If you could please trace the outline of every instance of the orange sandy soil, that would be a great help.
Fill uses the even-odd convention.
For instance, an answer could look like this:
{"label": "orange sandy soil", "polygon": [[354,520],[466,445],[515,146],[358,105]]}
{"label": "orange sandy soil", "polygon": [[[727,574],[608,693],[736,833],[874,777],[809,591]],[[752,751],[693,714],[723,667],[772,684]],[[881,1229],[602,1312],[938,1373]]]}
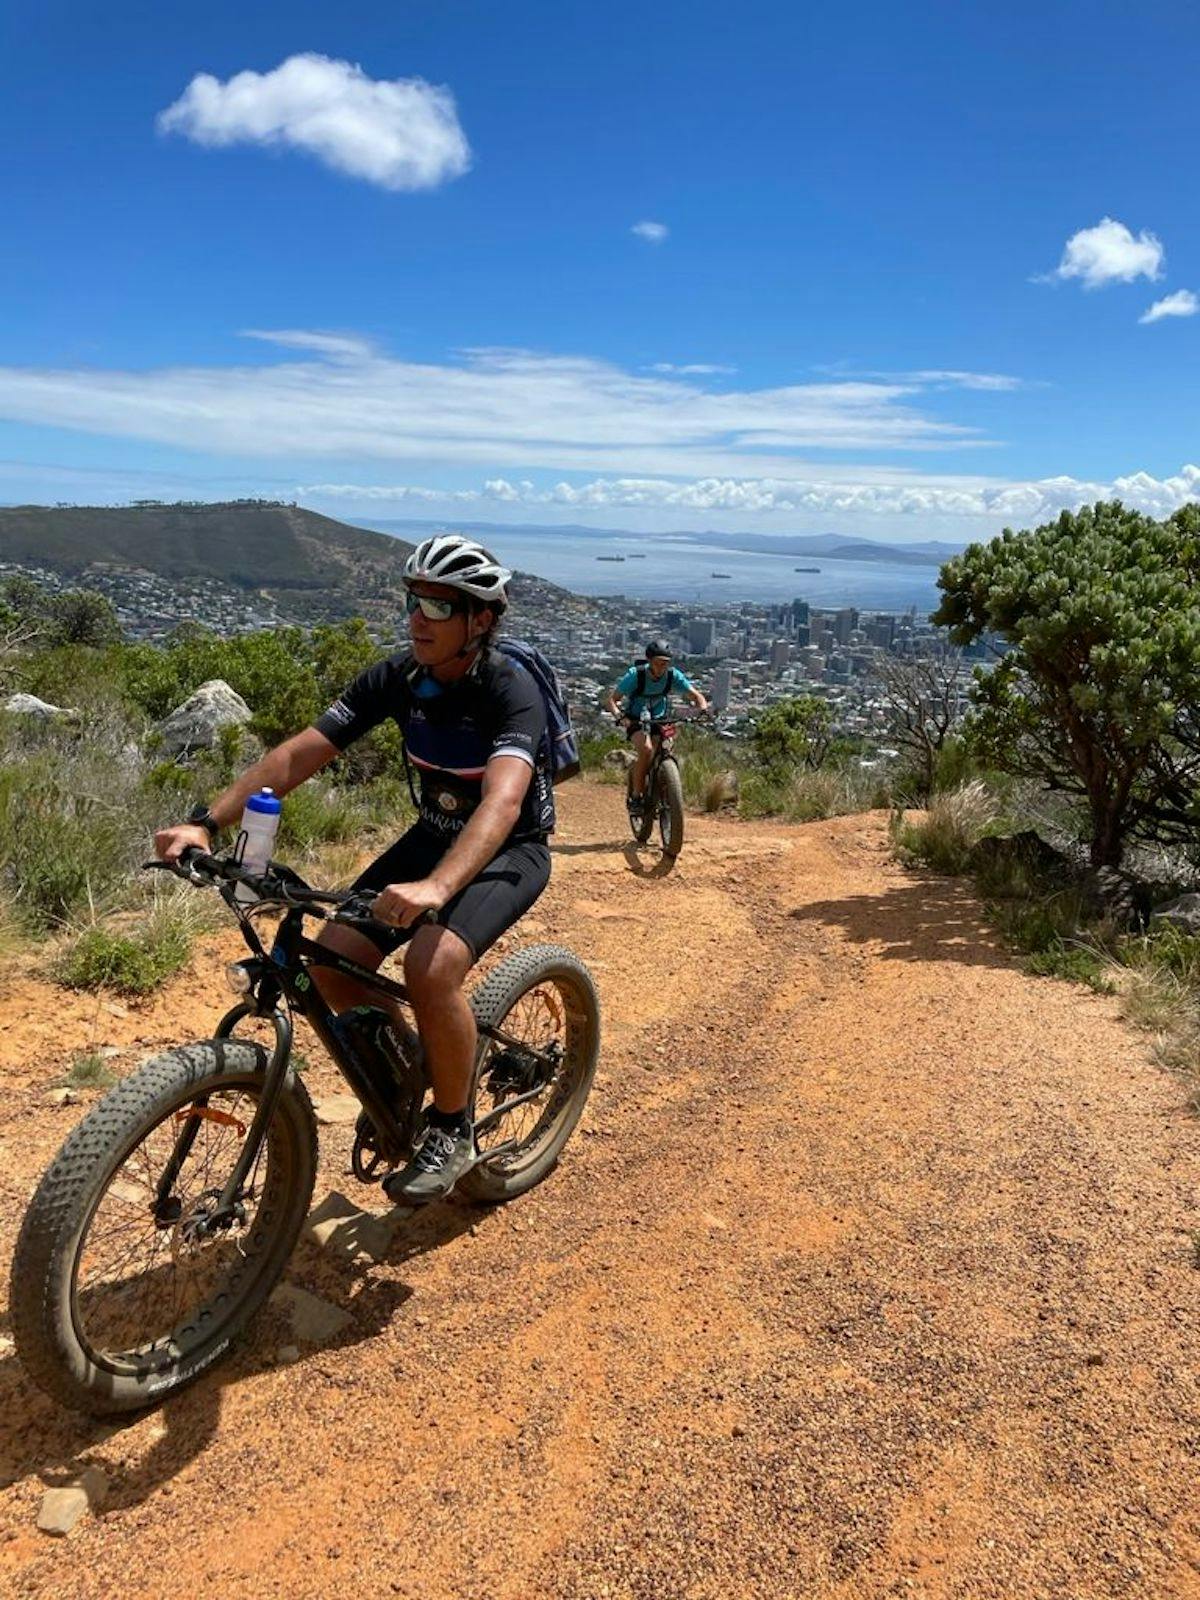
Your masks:
{"label": "orange sandy soil", "polygon": [[[351,1312],[351,1330],[293,1366],[274,1363],[287,1332],[273,1308],[258,1317],[233,1358],[174,1401],[115,1430],[61,1412],[26,1382],[10,1349],[0,1359],[0,1593],[81,1597],[405,1595],[410,1600],[742,1600],[746,1598],[1200,1596],[1200,1398],[1196,1250],[1200,1129],[1110,999],[1016,970],[962,886],[905,873],[890,860],[880,815],[793,827],[695,818],[674,872],[627,846],[619,791],[583,782],[564,789],[552,886],[511,944],[552,937],[573,946],[593,967],[605,1006],[603,1055],[587,1116],[556,1173],[524,1200],[489,1214],[453,1200],[404,1222],[384,1263],[352,1265],[302,1246],[288,1276]],[[209,1034],[225,1003],[217,974],[237,935],[219,935],[167,992],[144,1004],[116,1006],[11,975],[0,999],[0,1248],[7,1257],[37,1177],[86,1103],[56,1110],[47,1094],[78,1051],[113,1044],[122,1071],[163,1045]],[[34,1528],[44,1487],[95,1463],[111,1480],[106,1510],[57,1542]],[[348,1131],[325,1128],[315,1202],[335,1188],[382,1212],[382,1196],[347,1175]],[[305,1079],[316,1096],[337,1091],[339,1080],[314,1055]]]}

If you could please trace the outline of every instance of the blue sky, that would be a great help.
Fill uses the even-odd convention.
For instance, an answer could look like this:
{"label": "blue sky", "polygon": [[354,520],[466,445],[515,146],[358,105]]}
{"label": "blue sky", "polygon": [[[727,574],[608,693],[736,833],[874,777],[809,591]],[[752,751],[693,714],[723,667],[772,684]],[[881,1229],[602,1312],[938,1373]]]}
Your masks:
{"label": "blue sky", "polygon": [[1200,222],[1192,197],[1200,20],[1184,3],[853,4],[567,3],[211,4],[198,8],[50,3],[12,23],[0,127],[5,244],[0,264],[0,501],[279,494],[352,518],[421,516],[655,528],[838,529],[871,537],[984,536],[1103,492],[1164,511],[1200,489],[1194,377],[1200,328]]}

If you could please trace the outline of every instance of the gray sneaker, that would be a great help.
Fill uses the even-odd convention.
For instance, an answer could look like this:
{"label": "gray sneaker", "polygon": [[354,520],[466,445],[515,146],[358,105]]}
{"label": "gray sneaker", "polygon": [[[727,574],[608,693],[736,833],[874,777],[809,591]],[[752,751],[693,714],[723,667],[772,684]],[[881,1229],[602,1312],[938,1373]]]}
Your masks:
{"label": "gray sneaker", "polygon": [[419,1205],[444,1197],[475,1163],[477,1156],[473,1131],[455,1133],[428,1123],[420,1143],[406,1166],[388,1176],[382,1184],[389,1199],[398,1204]]}
{"label": "gray sneaker", "polygon": [[631,817],[638,819],[643,818],[645,807],[644,796],[629,794],[626,801],[628,811]]}

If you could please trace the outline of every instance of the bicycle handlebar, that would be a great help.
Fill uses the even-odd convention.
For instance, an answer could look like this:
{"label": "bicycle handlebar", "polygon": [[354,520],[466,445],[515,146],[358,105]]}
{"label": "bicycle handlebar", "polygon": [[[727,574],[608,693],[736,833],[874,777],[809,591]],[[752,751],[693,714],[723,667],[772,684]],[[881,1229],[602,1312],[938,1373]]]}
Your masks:
{"label": "bicycle handlebar", "polygon": [[[330,920],[351,924],[371,923],[378,927],[392,927],[372,915],[369,908],[376,897],[373,891],[328,891],[311,888],[289,867],[273,862],[264,874],[254,873],[232,860],[211,855],[196,846],[187,846],[175,862],[155,861],[143,863],[146,869],[168,871],[188,882],[244,884],[255,891],[261,901],[307,910],[316,915],[326,915],[322,906],[337,908]],[[433,913],[426,913],[419,921],[431,919]]]}

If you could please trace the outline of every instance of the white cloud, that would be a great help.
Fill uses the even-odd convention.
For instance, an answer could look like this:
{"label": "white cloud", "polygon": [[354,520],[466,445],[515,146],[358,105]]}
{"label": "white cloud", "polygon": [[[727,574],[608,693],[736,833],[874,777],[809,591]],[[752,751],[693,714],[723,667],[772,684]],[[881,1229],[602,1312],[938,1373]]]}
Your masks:
{"label": "white cloud", "polygon": [[1043,276],[1043,281],[1080,279],[1085,289],[1094,289],[1112,283],[1129,283],[1142,276],[1152,281],[1161,278],[1165,252],[1156,235],[1143,231],[1135,237],[1128,226],[1106,216],[1093,228],[1079,230],[1067,240],[1060,265],[1051,273]]}
{"label": "white cloud", "polygon": [[416,79],[372,80],[357,65],[317,54],[296,54],[268,73],[242,71],[224,82],[204,72],[194,77],[181,97],[158,116],[157,125],[161,133],[179,132],[200,145],[212,147],[249,144],[298,149],[339,171],[390,190],[425,190],[462,175],[470,167],[470,150],[450,90]]}
{"label": "white cloud", "polygon": [[677,364],[666,362],[657,362],[645,369],[656,373],[686,376],[717,375],[730,375],[737,371],[736,366],[708,363],[697,363]]}
{"label": "white cloud", "polygon": [[776,475],[802,452],[824,449],[848,451],[945,450],[986,443],[975,430],[924,413],[921,385],[856,380],[763,388],[707,387],[702,380],[634,373],[592,358],[542,355],[518,350],[469,350],[451,364],[396,360],[347,335],[292,330],[254,332],[298,354],[256,365],[165,368],[147,371],[0,367],[0,418],[246,458],[439,462],[494,468],[722,478]]}
{"label": "white cloud", "polygon": [[269,330],[245,329],[240,332],[241,337],[254,339],[281,347],[302,350],[336,359],[357,360],[369,358],[374,352],[370,342],[357,336],[305,330]]}
{"label": "white cloud", "polygon": [[1188,464],[1174,477],[1159,480],[1142,471],[1101,483],[1064,476],[1021,482],[981,479],[920,479],[895,473],[889,481],[856,481],[852,478],[704,478],[686,482],[636,477],[600,478],[576,485],[565,481],[546,487],[503,479],[487,480],[480,489],[443,490],[405,485],[306,484],[295,489],[298,497],[349,501],[465,505],[495,503],[533,507],[709,513],[730,512],[747,518],[771,513],[919,517],[945,516],[985,519],[995,527],[1002,523],[1031,524],[1095,501],[1115,497],[1151,515],[1162,516],[1200,497],[1200,467]]}
{"label": "white cloud", "polygon": [[665,241],[669,234],[669,229],[664,223],[648,220],[643,220],[633,225],[630,231],[635,235],[650,243],[657,245]]}
{"label": "white cloud", "polygon": [[1193,291],[1183,289],[1174,292],[1152,304],[1139,319],[1140,324],[1150,324],[1165,318],[1193,317],[1200,309],[1200,300]]}

